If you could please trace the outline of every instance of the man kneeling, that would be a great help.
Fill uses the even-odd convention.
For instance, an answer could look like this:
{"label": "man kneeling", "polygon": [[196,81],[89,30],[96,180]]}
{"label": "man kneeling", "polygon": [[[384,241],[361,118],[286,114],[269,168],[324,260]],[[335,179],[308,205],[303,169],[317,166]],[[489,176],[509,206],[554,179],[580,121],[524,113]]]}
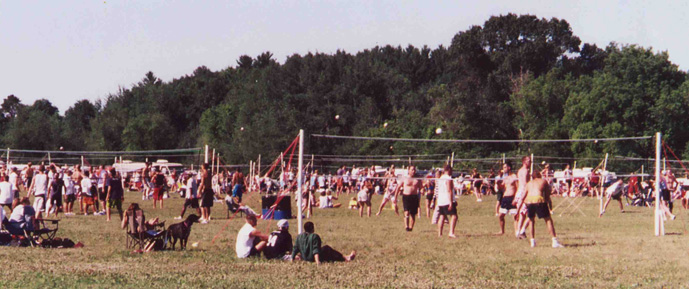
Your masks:
{"label": "man kneeling", "polygon": [[321,240],[319,235],[314,233],[314,225],[311,221],[304,224],[304,233],[298,235],[292,251],[292,258],[294,261],[298,254],[301,254],[301,259],[310,262],[316,262],[319,266],[321,262],[330,262],[343,261],[348,262],[354,260],[357,251],[352,251],[349,256],[344,256],[339,252],[326,245],[326,246],[321,247]]}
{"label": "man kneeling", "polygon": [[265,248],[269,237],[263,234],[255,228],[257,224],[257,220],[256,215],[250,214],[245,217],[246,223],[240,230],[237,236],[236,243],[236,252],[238,258],[245,258],[255,256],[260,256],[260,252]]}

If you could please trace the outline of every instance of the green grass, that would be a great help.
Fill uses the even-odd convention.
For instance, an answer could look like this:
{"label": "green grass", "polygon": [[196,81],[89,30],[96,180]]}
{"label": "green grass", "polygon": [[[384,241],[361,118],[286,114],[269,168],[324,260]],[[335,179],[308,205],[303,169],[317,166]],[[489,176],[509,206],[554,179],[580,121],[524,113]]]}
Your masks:
{"label": "green grass", "polygon": [[[388,288],[435,288],[466,287],[470,288],[545,287],[580,288],[689,287],[687,251],[687,212],[677,208],[678,220],[666,222],[667,237],[653,237],[652,209],[632,207],[622,215],[612,202],[604,219],[596,218],[598,200],[588,199],[581,205],[587,216],[572,214],[554,218],[559,239],[568,248],[550,249],[550,239],[543,221],[536,222],[538,248],[530,248],[527,240],[517,240],[509,234],[496,237],[497,219],[493,215],[494,198],[488,196],[483,203],[476,203],[472,197],[464,196],[459,201],[458,239],[437,238],[435,228],[425,216],[418,222],[414,232],[404,232],[403,219],[387,209],[381,217],[359,218],[356,212],[345,208],[315,211],[314,222],[323,242],[346,254],[352,250],[358,250],[358,258],[352,263],[325,264],[319,267],[312,263],[267,261],[263,259],[237,260],[234,250],[236,233],[244,222],[240,219],[233,219],[212,245],[211,240],[227,223],[224,206],[216,202],[213,214],[217,219],[206,225],[194,224],[189,243],[200,242],[199,247],[183,251],[171,251],[136,254],[125,248],[125,234],[116,221],[107,223],[104,216],[87,216],[61,217],[59,236],[82,242],[87,246],[80,249],[48,249],[0,247],[0,255],[5,271],[0,281],[0,288],[87,287],[91,288],[138,287],[173,288],[360,288],[365,287]],[[166,200],[164,210],[153,210],[151,201],[141,202],[139,193],[127,193],[126,205],[133,201],[141,203],[148,218],[159,217],[171,225],[182,204],[182,199],[176,197]],[[258,228],[262,231],[274,230],[275,222],[259,221]],[[254,210],[260,209],[255,195],[247,199]],[[296,220],[291,220],[291,232],[296,238]],[[380,196],[374,196],[374,207],[380,203]],[[554,198],[554,204],[558,204],[564,199]],[[341,202],[347,204],[346,196]]]}

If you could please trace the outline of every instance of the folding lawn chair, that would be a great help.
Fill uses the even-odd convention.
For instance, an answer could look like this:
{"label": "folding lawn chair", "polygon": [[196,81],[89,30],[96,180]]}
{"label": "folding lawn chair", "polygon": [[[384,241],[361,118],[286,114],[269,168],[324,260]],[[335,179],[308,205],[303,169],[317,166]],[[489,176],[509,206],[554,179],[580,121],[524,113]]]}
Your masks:
{"label": "folding lawn chair", "polygon": [[149,242],[162,242],[164,249],[167,245],[167,241],[165,227],[165,223],[163,222],[155,225],[151,228],[145,224],[145,217],[142,210],[137,210],[133,211],[127,211],[128,222],[126,236],[126,248],[137,248],[141,251]]}

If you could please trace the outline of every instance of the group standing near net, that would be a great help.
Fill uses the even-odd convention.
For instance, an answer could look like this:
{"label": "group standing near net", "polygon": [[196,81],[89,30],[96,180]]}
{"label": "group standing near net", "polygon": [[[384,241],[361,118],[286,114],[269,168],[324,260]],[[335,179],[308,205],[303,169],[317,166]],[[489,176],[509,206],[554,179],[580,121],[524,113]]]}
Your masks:
{"label": "group standing near net", "polygon": [[[313,208],[338,208],[343,205],[335,202],[343,196],[353,196],[347,207],[358,210],[358,215],[372,217],[372,195],[377,194],[384,196],[377,208],[377,217],[388,204],[399,215],[398,200],[402,201],[404,230],[412,232],[425,207],[425,214],[437,228],[438,237],[443,235],[445,226],[449,226],[448,237],[454,238],[460,210],[457,198],[463,195],[473,195],[477,202],[482,202],[485,195],[494,193],[497,197],[494,214],[498,217],[499,234],[505,234],[506,216],[512,217],[515,237],[524,240],[529,226],[531,246],[535,246],[534,221],[536,217],[543,219],[552,238],[552,248],[562,247],[557,238],[551,214],[553,210],[551,195],[569,197],[590,196],[602,199],[599,216],[603,216],[612,200],[616,200],[624,213],[623,196],[633,205],[650,206],[654,200],[653,179],[642,180],[636,176],[630,177],[626,183],[622,178],[608,180],[595,168],[585,177],[575,177],[567,164],[562,171],[564,177],[555,178],[549,163],[540,171],[531,171],[531,158],[524,156],[520,168],[513,168],[511,161],[504,162],[497,173],[491,168],[484,178],[476,168],[470,174],[454,173],[451,165],[447,164],[443,168],[419,172],[413,164],[401,170],[392,165],[386,169],[379,167],[340,167],[333,173],[321,173],[317,170],[304,171],[303,202],[299,203],[308,219],[314,215]],[[79,215],[107,215],[107,220],[111,221],[111,212],[116,210],[124,226],[130,208],[125,215],[122,208],[125,188],[142,191],[142,201],[152,199],[154,208],[164,208],[164,199],[177,192],[185,199],[178,219],[182,219],[189,208],[196,211],[202,224],[211,221],[211,209],[216,202],[224,202],[227,206],[227,218],[232,213],[243,212],[250,216],[262,217],[245,204],[242,197],[247,191],[265,194],[292,195],[296,193],[296,170],[287,168],[275,179],[267,175],[245,176],[240,169],[212,171],[206,163],[198,172],[186,171],[178,175],[176,171],[154,166],[148,162],[142,170],[122,174],[113,167],[93,166],[85,170],[79,165],[61,167],[54,164],[34,166],[29,162],[22,170],[2,164],[0,168],[0,205],[10,208],[9,215],[2,211],[3,222],[11,229],[31,227],[32,219],[40,219],[50,214],[56,217],[60,211],[66,216],[75,215],[74,206],[76,201]],[[683,207],[689,208],[689,196],[670,170],[665,170],[659,180],[661,191],[660,207],[667,217],[674,220],[672,200],[681,198]],[[268,241],[268,236],[255,234],[257,245],[262,241]],[[28,192],[26,197],[19,197],[20,186]]]}

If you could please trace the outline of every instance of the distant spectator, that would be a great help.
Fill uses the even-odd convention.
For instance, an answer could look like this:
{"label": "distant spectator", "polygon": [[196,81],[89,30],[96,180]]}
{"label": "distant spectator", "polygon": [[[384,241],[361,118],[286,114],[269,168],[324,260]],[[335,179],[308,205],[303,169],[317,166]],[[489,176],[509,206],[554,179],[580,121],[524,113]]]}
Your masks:
{"label": "distant spectator", "polygon": [[300,254],[300,259],[318,264],[322,262],[330,262],[343,261],[348,262],[354,260],[357,251],[352,251],[349,256],[344,256],[339,252],[328,246],[322,246],[320,236],[314,233],[314,225],[311,221],[304,224],[304,233],[297,236],[292,252],[291,256],[293,260]]}

